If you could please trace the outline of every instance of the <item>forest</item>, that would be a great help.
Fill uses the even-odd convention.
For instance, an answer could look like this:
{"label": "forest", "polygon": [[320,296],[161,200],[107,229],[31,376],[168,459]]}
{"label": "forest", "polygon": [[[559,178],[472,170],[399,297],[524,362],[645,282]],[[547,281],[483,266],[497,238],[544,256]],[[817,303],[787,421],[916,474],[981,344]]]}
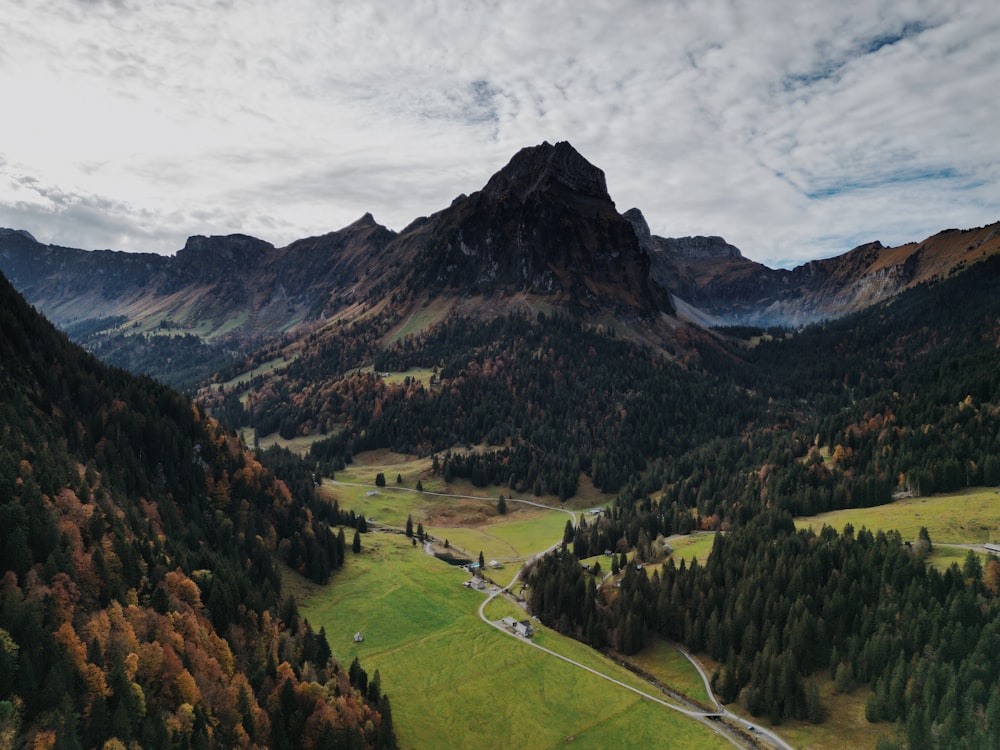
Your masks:
{"label": "forest", "polygon": [[[722,435],[671,461],[654,461],[644,476],[631,479],[603,518],[567,531],[562,550],[540,561],[531,574],[531,609],[546,623],[594,646],[634,654],[654,634],[676,640],[720,663],[713,685],[720,696],[776,723],[791,718],[822,722],[826,714],[811,676],[826,673],[842,693],[866,684],[872,691],[864,710],[869,722],[901,722],[908,748],[983,748],[1000,746],[1000,666],[998,659],[1000,560],[992,556],[984,566],[974,554],[942,573],[924,562],[933,543],[928,534],[906,541],[890,530],[796,531],[790,515],[886,503],[895,495],[924,495],[971,486],[1000,486],[1000,308],[995,293],[1000,266],[996,260],[982,264],[982,272],[920,287],[895,302],[846,319],[780,335],[742,354],[748,366],[733,367],[733,375],[743,387],[771,394],[770,427],[735,436]],[[642,563],[659,561],[656,539],[697,528],[722,530],[705,565],[669,562],[649,577]],[[611,550],[615,572],[623,571],[620,590],[599,590],[579,559]],[[626,564],[624,552],[634,550],[637,564]]]}
{"label": "forest", "polygon": [[766,511],[734,531],[718,535],[705,565],[668,562],[649,576],[642,564],[624,563],[619,588],[595,586],[595,576],[584,571],[577,552],[566,547],[540,560],[530,575],[529,601],[533,612],[551,626],[599,648],[612,647],[625,655],[638,652],[653,634],[680,642],[692,651],[706,653],[720,665],[712,679],[713,689],[724,702],[737,702],[754,716],[766,716],[774,725],[791,718],[821,723],[826,716],[812,675],[827,674],[841,693],[863,684],[872,688],[864,710],[869,722],[898,721],[905,727],[907,748],[992,748],[1000,743],[1000,654],[1000,561],[993,557],[984,567],[971,551],[961,569],[957,564],[942,573],[924,562],[934,543],[926,534],[910,546],[895,532],[824,528],[818,533],[796,530],[787,511]]}
{"label": "forest", "polygon": [[[332,661],[324,632],[314,632],[282,590],[279,563],[316,582],[328,581],[360,546],[366,519],[316,497],[316,478],[341,470],[358,452],[381,448],[430,458],[441,478],[569,500],[585,480],[614,497],[605,514],[567,529],[562,549],[533,567],[530,604],[542,621],[596,647],[634,654],[653,634],[677,640],[719,662],[714,688],[725,699],[773,721],[827,718],[813,680],[826,673],[844,693],[864,684],[872,690],[865,714],[873,722],[901,722],[910,748],[998,746],[997,560],[937,571],[924,561],[932,539],[904,540],[890,530],[795,531],[791,517],[976,486],[1000,486],[1000,258],[857,314],[798,330],[729,329],[692,337],[671,352],[555,312],[474,320],[453,313],[437,326],[385,343],[397,321],[388,312],[334,327],[331,334],[279,339],[250,355],[229,351],[195,404],[153,380],[98,363],[33,313],[4,282],[0,290],[0,542],[5,572],[0,587],[0,727],[44,747],[92,747],[111,739],[150,747],[394,747],[391,708],[378,677]],[[635,566],[662,560],[662,537],[694,530],[723,530],[706,565],[668,564],[662,573]],[[305,463],[285,450],[249,451],[233,431],[242,426],[261,436],[315,437]],[[174,343],[187,378],[201,377],[214,354],[183,336]],[[606,551],[622,587],[605,591],[578,561]],[[165,340],[142,341],[130,366],[159,360]],[[281,356],[284,366],[234,387],[222,384]],[[417,367],[429,377],[385,378]]]}
{"label": "forest", "polygon": [[0,547],[4,572],[0,584],[0,746],[51,748],[241,748],[396,747],[390,705],[376,674],[371,680],[359,663],[346,668],[332,659],[324,631],[314,632],[283,591],[278,559],[316,582],[325,582],[346,557],[343,530],[336,536],[330,526],[351,519],[317,498],[297,468],[280,454],[260,457],[275,464],[270,470],[233,434],[184,397],[153,380],[100,364],[42,319],[0,277]]}

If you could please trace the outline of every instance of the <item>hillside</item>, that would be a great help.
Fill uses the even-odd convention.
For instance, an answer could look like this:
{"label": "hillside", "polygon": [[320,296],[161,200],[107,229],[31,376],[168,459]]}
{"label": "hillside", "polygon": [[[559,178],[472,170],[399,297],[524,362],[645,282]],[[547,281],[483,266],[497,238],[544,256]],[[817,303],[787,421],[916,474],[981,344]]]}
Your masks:
{"label": "hillside", "polygon": [[295,494],[236,439],[189,401],[157,383],[102,364],[71,343],[29,307],[0,276],[0,545],[3,552],[0,591],[0,729],[5,747],[99,748],[112,739],[146,748],[199,747],[303,747],[336,740],[345,746],[394,747],[390,707],[379,691],[359,692],[360,666],[347,671],[331,660],[326,638],[300,619],[291,600],[282,600],[278,558],[318,582],[344,563],[344,542],[328,526],[341,520],[288,475]]}

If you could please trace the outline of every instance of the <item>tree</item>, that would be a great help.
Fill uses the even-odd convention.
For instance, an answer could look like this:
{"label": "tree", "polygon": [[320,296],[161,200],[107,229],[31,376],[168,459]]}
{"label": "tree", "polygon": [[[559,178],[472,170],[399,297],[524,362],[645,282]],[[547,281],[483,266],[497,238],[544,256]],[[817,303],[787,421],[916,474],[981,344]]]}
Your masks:
{"label": "tree", "polygon": [[426,538],[425,531],[421,521],[417,528],[417,538],[421,541],[419,542],[424,542]]}
{"label": "tree", "polygon": [[386,486],[386,481],[384,473],[379,472],[376,477],[375,481],[375,485],[380,488]]}
{"label": "tree", "polygon": [[485,564],[484,555],[482,551],[480,551],[478,560],[479,566],[479,571],[481,572],[485,569]]}
{"label": "tree", "polygon": [[575,531],[572,520],[567,520],[564,529],[562,544],[564,548],[571,542],[573,541],[575,535]]}
{"label": "tree", "polygon": [[359,531],[355,529],[355,532],[352,544],[352,551],[357,554],[361,552],[361,537]]}
{"label": "tree", "polygon": [[423,487],[422,482],[421,480],[418,480],[416,486],[416,491],[420,492],[424,491]]}
{"label": "tree", "polygon": [[405,535],[409,538],[413,538],[413,526],[412,515],[408,515],[405,527]]}
{"label": "tree", "polygon": [[497,510],[499,515],[507,515],[507,504],[504,495],[500,494],[497,505]]}
{"label": "tree", "polygon": [[918,539],[914,542],[912,549],[914,554],[919,558],[924,559],[932,552],[933,546],[928,531],[925,527],[921,527],[918,535]]}
{"label": "tree", "polygon": [[402,479],[401,474],[397,474],[396,480],[396,484],[402,484]]}

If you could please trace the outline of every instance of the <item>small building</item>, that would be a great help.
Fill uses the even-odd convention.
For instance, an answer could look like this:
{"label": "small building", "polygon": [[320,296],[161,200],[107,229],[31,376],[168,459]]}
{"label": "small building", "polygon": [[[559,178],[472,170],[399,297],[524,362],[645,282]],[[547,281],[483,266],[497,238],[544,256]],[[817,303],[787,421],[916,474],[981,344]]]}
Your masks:
{"label": "small building", "polygon": [[360,631],[357,631],[354,635],[353,639],[355,643],[360,643],[364,641],[364,637]]}
{"label": "small building", "polygon": [[375,496],[379,494],[380,493],[376,490],[371,490],[367,492],[366,491],[366,496],[369,497]]}
{"label": "small building", "polygon": [[484,580],[478,577],[474,577],[465,584],[470,587],[477,590],[481,590],[485,589],[486,584]]}
{"label": "small building", "polygon": [[491,560],[488,564],[490,568],[495,569],[500,569],[502,568],[502,564],[496,560]]}
{"label": "small building", "polygon": [[533,636],[534,632],[533,627],[529,620],[519,621],[509,616],[502,619],[502,624],[515,634],[529,638]]}

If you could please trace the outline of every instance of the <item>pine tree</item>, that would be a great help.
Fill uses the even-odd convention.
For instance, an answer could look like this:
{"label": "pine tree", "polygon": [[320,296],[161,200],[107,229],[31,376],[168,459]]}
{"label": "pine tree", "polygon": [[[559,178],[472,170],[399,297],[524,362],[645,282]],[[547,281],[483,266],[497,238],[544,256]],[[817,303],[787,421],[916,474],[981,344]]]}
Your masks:
{"label": "pine tree", "polygon": [[352,550],[355,554],[360,553],[361,549],[361,537],[359,531],[355,529],[355,532],[352,544]]}

